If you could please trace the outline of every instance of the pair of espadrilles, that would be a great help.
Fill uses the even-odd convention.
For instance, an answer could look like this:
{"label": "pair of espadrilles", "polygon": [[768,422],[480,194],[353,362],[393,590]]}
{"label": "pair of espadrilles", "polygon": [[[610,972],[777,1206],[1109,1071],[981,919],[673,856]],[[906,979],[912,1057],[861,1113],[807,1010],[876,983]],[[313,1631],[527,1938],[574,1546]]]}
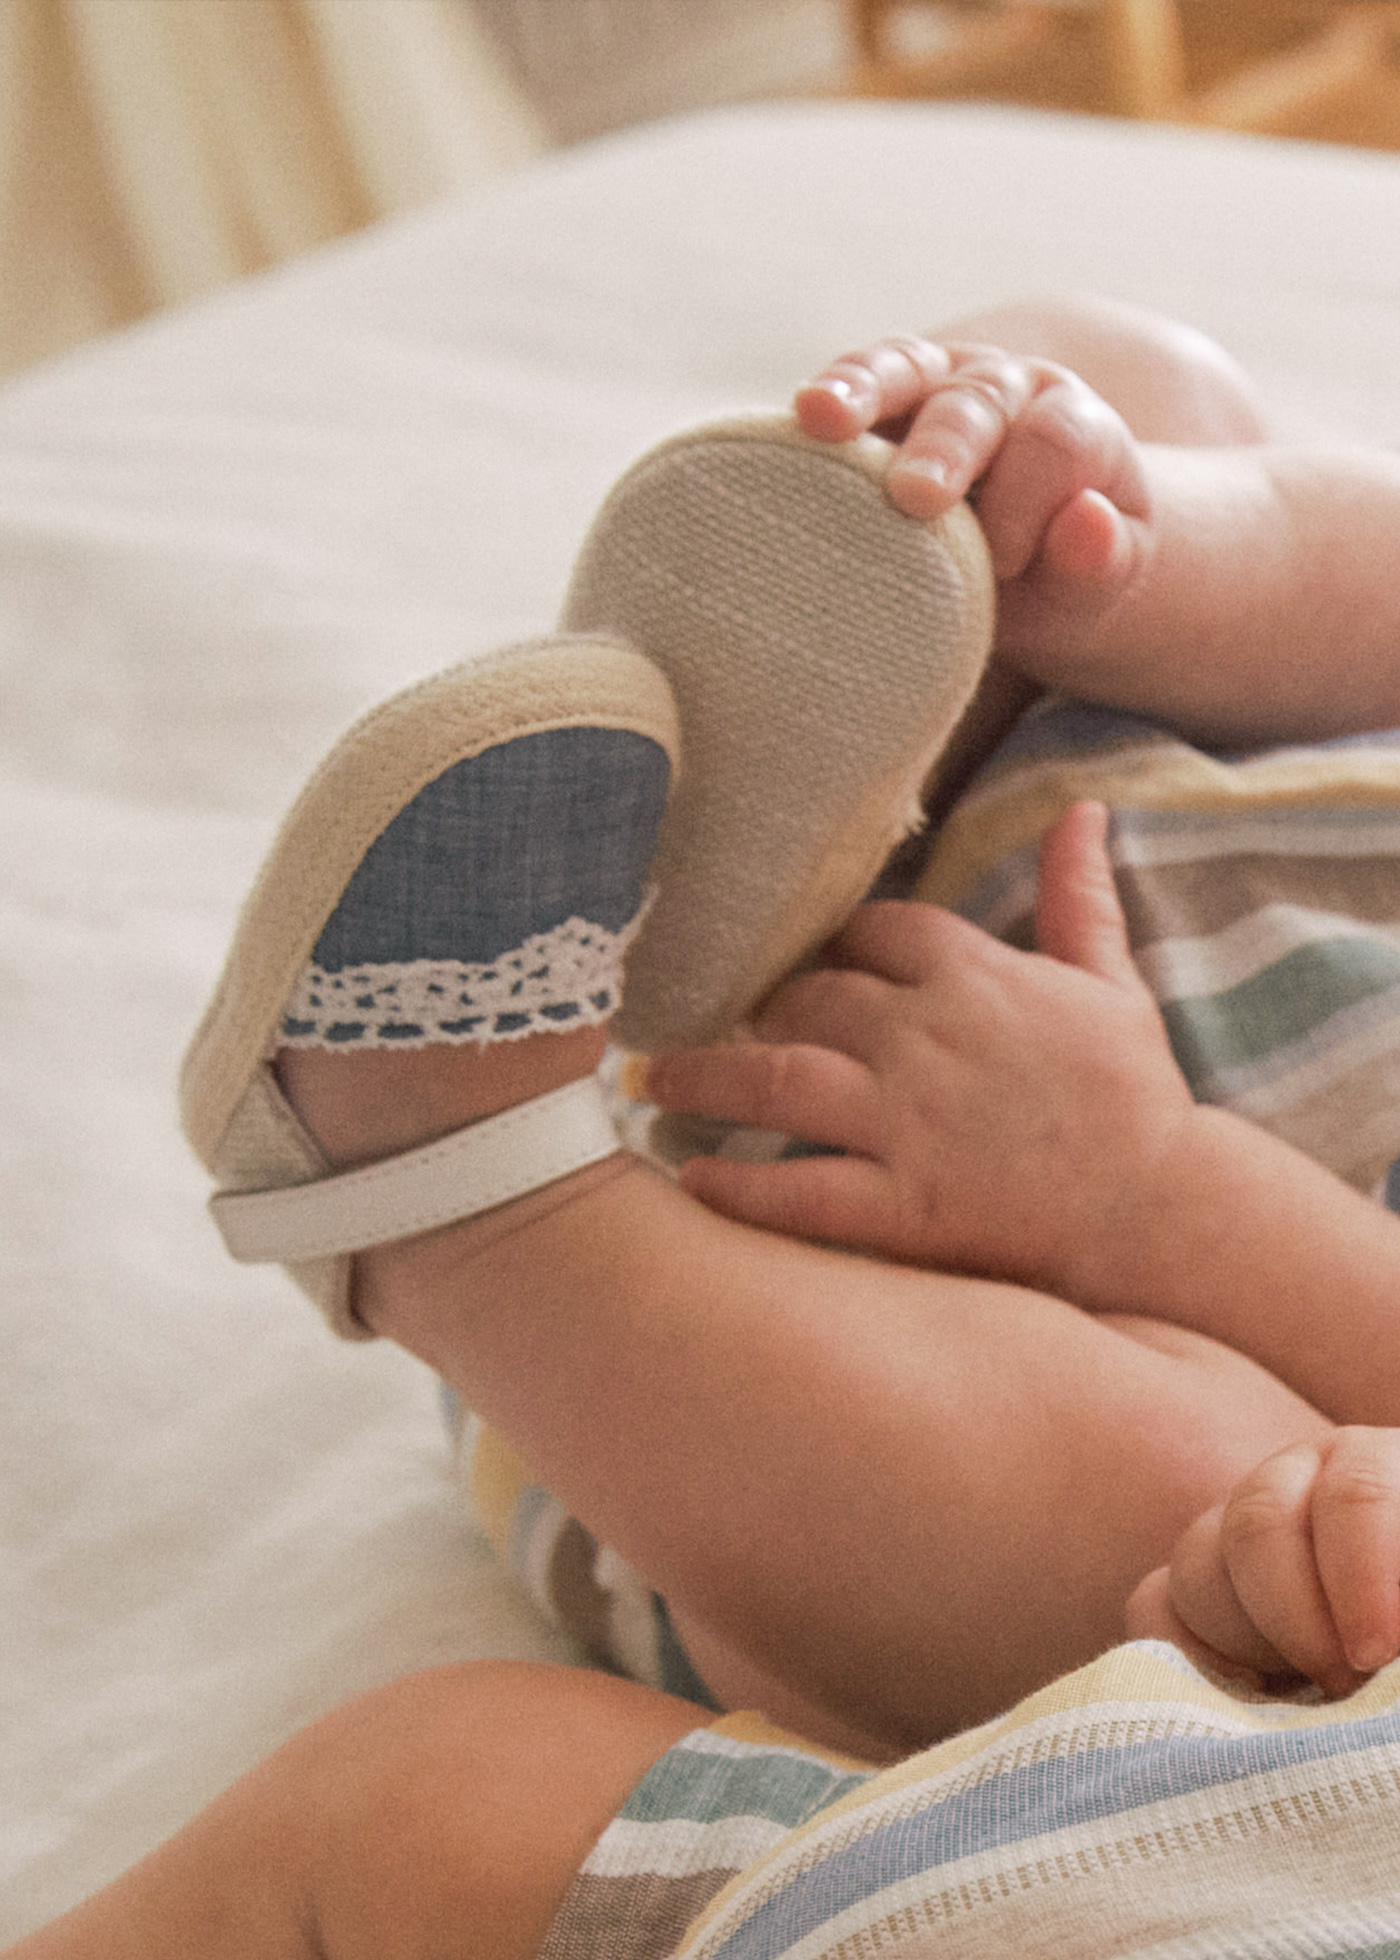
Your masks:
{"label": "pair of espadrilles", "polygon": [[281,1091],[272,1062],[281,1045],[385,1047],[503,1039],[610,1019],[618,1041],[647,1052],[722,1036],[846,918],[903,837],[922,823],[920,794],[978,682],[992,641],[994,586],[980,529],[963,506],[931,525],[899,515],[882,491],[892,449],[872,436],[836,448],[810,441],[785,417],[753,417],[705,426],[664,443],[637,462],[606,499],[575,568],[558,634],[441,673],[377,707],[342,737],[290,810],[244,908],[220,984],[187,1053],[180,1090],[186,1134],[220,1187],[211,1208],[234,1257],[283,1262],[341,1334],[363,1337],[348,1296],[352,1253],[485,1210],[616,1151],[619,1142],[596,1079],[575,1083],[387,1162],[335,1174]]}

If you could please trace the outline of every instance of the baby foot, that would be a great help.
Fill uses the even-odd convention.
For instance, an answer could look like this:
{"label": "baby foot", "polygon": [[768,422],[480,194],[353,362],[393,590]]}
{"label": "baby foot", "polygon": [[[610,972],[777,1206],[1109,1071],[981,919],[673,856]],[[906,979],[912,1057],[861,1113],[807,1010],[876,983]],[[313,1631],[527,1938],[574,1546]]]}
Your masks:
{"label": "baby foot", "polygon": [[[595,637],[530,646],[440,676],[381,707],[342,739],[294,806],[249,901],[219,990],[191,1047],[181,1082],[187,1131],[222,1186],[212,1210],[235,1257],[281,1260],[344,1334],[364,1336],[351,1304],[351,1255],[501,1204],[614,1154],[619,1144],[592,1071],[618,999],[622,956],[645,911],[648,871],[678,740],[672,698],[657,670],[628,648]],[[523,1051],[511,1063],[495,1045]]]}
{"label": "baby foot", "polygon": [[843,443],[873,428],[899,445],[888,475],[888,493],[897,507],[911,516],[936,519],[965,496],[973,503],[986,536],[999,582],[1027,581],[1065,600],[1077,595],[1084,601],[1119,589],[1136,569],[1150,504],[1138,446],[1122,417],[1076,374],[1054,362],[978,344],[937,345],[917,337],[895,337],[841,358],[798,392],[794,406],[803,429],[818,440]]}

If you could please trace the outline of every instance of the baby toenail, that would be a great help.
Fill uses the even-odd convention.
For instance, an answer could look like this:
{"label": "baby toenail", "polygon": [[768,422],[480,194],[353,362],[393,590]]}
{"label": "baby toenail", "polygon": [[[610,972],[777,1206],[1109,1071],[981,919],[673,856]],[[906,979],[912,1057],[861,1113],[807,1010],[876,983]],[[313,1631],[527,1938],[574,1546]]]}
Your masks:
{"label": "baby toenail", "polygon": [[934,458],[911,458],[900,458],[891,468],[890,476],[916,479],[934,484],[941,489],[948,488],[949,474],[946,465]]}

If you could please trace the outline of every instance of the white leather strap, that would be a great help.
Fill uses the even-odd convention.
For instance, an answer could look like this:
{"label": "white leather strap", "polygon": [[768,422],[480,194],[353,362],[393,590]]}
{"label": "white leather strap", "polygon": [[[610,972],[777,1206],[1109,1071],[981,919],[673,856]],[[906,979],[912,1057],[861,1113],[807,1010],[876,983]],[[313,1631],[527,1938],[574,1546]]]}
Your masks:
{"label": "white leather strap", "polygon": [[218,1194],[209,1207],[232,1257],[241,1261],[291,1264],[336,1256],[419,1233],[485,1211],[615,1153],[622,1147],[596,1076],[589,1076],[397,1157],[310,1183],[257,1192]]}

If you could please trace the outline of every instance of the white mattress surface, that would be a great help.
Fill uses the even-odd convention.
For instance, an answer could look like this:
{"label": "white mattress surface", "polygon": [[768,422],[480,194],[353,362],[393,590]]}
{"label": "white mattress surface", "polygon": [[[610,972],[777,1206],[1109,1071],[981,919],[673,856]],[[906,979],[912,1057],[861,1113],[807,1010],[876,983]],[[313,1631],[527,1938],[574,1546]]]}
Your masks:
{"label": "white mattress surface", "polygon": [[283,806],[336,731],[381,694],[438,666],[548,626],[590,510],[626,460],[664,430],[729,406],[780,401],[820,359],[864,338],[1024,291],[1091,287],[1165,307],[1217,334],[1253,368],[1283,429],[1390,443],[1400,440],[1400,169],[1388,159],[1230,138],[952,108],[815,106],[748,110],[646,129],[546,160],[474,194],[31,374],[0,395],[0,965],[6,1363],[1,1380],[4,1749],[0,1756],[0,1941],[15,1938],[119,1870],[292,1729],[353,1691],[424,1664],[481,1654],[563,1655],[493,1565],[453,1492],[432,1382],[387,1345],[338,1346],[280,1276],[227,1263],[203,1212],[205,1181],[178,1138],[171,1090],[178,1056],[216,972],[233,912]]}

